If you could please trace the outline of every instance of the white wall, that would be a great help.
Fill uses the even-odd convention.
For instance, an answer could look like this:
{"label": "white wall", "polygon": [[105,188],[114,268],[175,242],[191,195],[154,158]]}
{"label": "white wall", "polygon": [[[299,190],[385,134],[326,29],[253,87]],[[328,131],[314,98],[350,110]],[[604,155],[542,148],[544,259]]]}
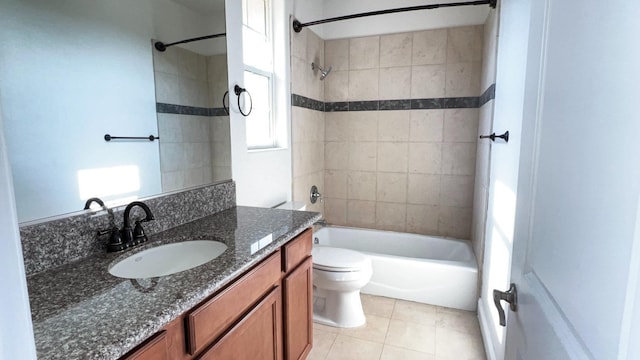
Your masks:
{"label": "white wall", "polygon": [[0,359],[32,359],[36,358],[26,281],[16,212],[11,173],[9,165],[3,128],[2,113],[0,108],[0,289],[2,289],[2,306],[0,306]]}
{"label": "white wall", "polygon": [[[479,5],[440,9],[416,11],[368,17],[331,23],[312,27],[314,31],[325,40],[413,31],[450,27],[484,24],[489,10],[489,5]],[[358,1],[354,0],[323,0],[323,14],[315,14],[307,12],[301,13],[301,17],[309,15],[309,19],[304,18],[302,22],[372,11],[430,4],[443,3],[439,0],[399,0],[393,1],[381,0]]]}
{"label": "white wall", "polygon": [[234,45],[228,48],[230,107],[230,121],[232,168],[232,176],[236,183],[236,197],[238,205],[270,207],[291,199],[292,177],[291,165],[290,79],[289,40],[287,18],[291,10],[289,3],[284,0],[272,2],[274,14],[274,37],[277,56],[274,60],[276,76],[276,104],[275,115],[281,123],[281,134],[285,140],[281,148],[272,150],[252,151],[247,150],[246,133],[246,120],[238,111],[233,90],[235,84],[244,87],[243,43],[242,38],[242,10],[240,1],[226,0],[227,42]]}

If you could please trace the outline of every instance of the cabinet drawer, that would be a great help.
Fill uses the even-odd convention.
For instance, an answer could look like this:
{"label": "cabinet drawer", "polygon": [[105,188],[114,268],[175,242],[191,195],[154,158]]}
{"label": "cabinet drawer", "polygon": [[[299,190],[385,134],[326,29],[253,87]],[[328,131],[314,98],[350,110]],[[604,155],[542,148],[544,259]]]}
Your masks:
{"label": "cabinet drawer", "polygon": [[274,286],[281,279],[281,259],[280,250],[272,255],[210,300],[195,308],[187,317],[187,333],[189,353],[193,355],[209,344],[220,335],[253,305],[253,303]]}
{"label": "cabinet drawer", "polygon": [[286,273],[293,269],[311,254],[312,246],[312,229],[308,229],[283,246],[284,251],[283,252],[284,259],[283,264],[283,269]]}
{"label": "cabinet drawer", "polygon": [[150,338],[131,353],[122,357],[121,360],[170,360],[167,351],[167,340],[166,331],[161,331]]}

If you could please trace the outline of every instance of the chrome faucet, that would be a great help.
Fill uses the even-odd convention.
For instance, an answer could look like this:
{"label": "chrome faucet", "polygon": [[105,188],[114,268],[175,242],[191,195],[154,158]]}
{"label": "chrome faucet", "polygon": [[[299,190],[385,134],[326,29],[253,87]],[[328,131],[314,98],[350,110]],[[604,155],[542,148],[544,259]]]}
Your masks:
{"label": "chrome faucet", "polygon": [[[107,249],[108,252],[113,252],[120,251],[147,241],[148,240],[141,223],[153,220],[155,219],[149,207],[141,201],[134,201],[127,205],[124,211],[124,221],[122,230],[115,228],[111,231],[111,237],[108,244]],[[136,220],[133,230],[130,221],[130,213],[132,208],[137,206],[141,207],[145,213],[145,218],[142,220]]]}

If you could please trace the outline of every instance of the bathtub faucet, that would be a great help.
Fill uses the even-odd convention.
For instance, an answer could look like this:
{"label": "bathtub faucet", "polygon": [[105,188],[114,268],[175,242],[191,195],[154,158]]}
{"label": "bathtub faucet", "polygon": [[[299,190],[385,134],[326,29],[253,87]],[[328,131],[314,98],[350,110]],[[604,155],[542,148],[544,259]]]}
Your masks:
{"label": "bathtub faucet", "polygon": [[326,220],[322,219],[321,219],[317,221],[312,225],[324,226],[327,226],[327,224]]}

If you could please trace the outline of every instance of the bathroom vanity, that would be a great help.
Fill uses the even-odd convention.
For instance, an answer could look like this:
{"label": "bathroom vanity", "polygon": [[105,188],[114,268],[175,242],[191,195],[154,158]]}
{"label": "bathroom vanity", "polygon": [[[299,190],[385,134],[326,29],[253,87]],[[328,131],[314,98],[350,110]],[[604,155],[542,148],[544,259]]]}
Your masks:
{"label": "bathroom vanity", "polygon": [[[118,254],[100,254],[31,276],[28,280],[37,350],[39,359],[254,359],[304,359],[311,349],[312,333],[312,300],[311,225],[321,217],[318,213],[245,207],[234,207],[151,236],[148,245]],[[153,246],[196,239],[211,239],[227,244],[227,249],[222,255],[201,266],[171,275],[150,279],[125,279],[112,276],[108,271],[110,266],[124,258]]]}

